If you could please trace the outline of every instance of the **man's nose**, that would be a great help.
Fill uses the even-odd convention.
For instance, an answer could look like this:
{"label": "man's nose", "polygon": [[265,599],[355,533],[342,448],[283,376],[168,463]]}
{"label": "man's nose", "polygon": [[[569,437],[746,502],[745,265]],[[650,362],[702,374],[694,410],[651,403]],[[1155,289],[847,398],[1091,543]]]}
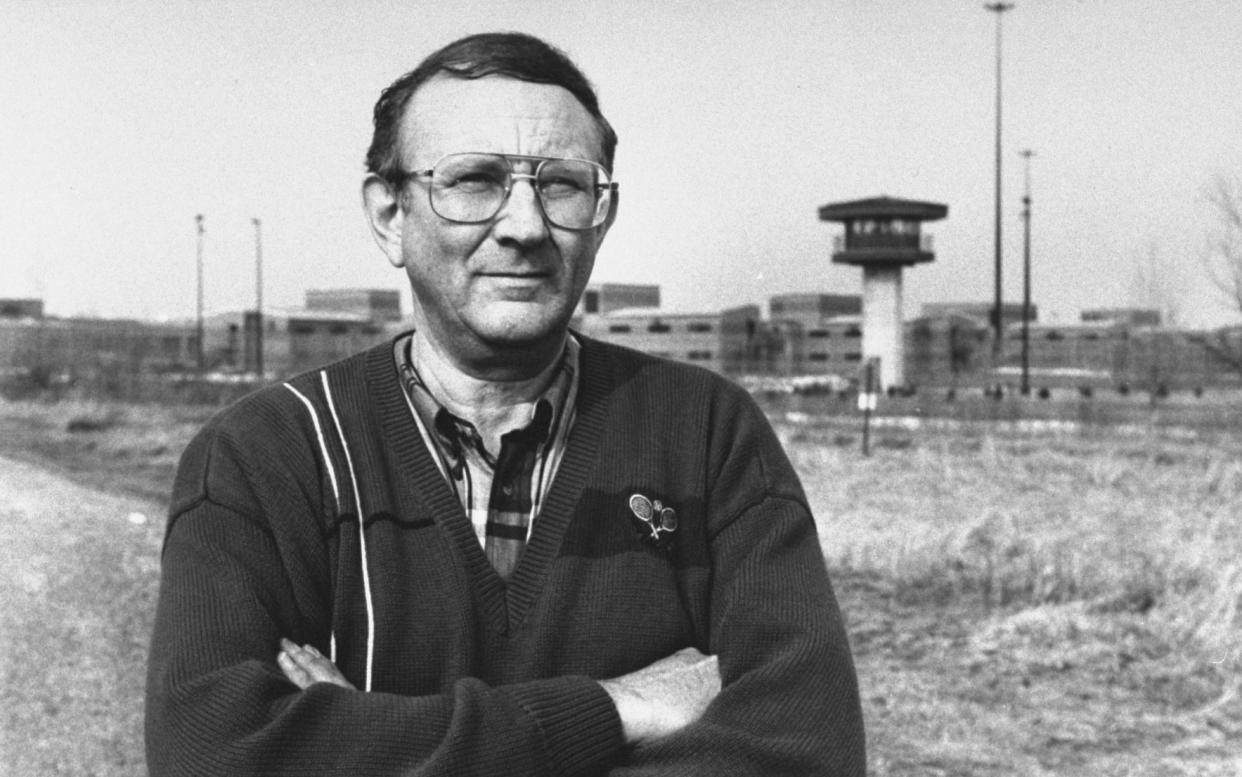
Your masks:
{"label": "man's nose", "polygon": [[536,189],[534,175],[514,173],[509,194],[498,216],[494,229],[498,239],[507,239],[524,244],[537,243],[548,238],[548,227]]}

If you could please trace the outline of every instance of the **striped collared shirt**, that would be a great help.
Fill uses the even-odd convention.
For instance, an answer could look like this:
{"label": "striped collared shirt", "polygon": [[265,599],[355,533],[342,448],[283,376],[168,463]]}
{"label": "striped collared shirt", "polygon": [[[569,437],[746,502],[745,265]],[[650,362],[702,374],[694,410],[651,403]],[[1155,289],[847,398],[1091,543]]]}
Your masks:
{"label": "striped collared shirt", "polygon": [[411,358],[411,337],[402,338],[396,344],[395,359],[415,418],[425,441],[450,486],[454,489],[488,557],[502,578],[507,578],[515,568],[562,455],[575,408],[577,386],[579,345],[571,334],[549,386],[533,406],[529,424],[502,434],[500,452],[488,451],[475,425],[449,412],[429,391]]}

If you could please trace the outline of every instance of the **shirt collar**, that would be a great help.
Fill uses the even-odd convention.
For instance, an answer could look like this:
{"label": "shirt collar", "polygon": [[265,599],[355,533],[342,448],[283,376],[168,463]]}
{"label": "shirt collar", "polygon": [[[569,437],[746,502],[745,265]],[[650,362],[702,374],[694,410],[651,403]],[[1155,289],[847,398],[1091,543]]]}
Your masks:
{"label": "shirt collar", "polygon": [[[426,429],[431,430],[447,462],[450,473],[457,479],[464,464],[466,447],[471,448],[491,466],[495,466],[494,455],[487,451],[474,425],[448,411],[432,394],[424,382],[412,357],[412,333],[399,339],[394,350],[401,381],[414,408]],[[580,345],[571,333],[567,339],[552,380],[533,406],[530,421],[526,426],[508,433],[517,432],[525,436],[530,444],[543,445],[555,437],[558,426],[564,423],[567,407],[578,370]]]}

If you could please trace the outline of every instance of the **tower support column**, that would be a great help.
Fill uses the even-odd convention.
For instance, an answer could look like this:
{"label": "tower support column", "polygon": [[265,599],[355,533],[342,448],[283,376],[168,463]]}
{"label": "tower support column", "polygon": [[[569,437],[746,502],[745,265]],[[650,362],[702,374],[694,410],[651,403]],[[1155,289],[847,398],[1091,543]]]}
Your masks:
{"label": "tower support column", "polygon": [[902,267],[898,266],[865,266],[863,273],[863,299],[862,352],[864,360],[878,357],[880,366],[879,374],[880,386],[883,391],[895,386],[904,386],[904,340],[902,310]]}

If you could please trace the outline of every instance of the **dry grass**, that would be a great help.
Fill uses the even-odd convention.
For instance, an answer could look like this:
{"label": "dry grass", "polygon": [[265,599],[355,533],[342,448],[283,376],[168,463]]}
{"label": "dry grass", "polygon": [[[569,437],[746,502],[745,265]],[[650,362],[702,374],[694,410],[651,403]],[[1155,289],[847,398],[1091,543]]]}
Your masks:
{"label": "dry grass", "polygon": [[[1242,734],[1238,694],[1242,660],[1242,444],[1226,436],[1086,433],[1018,434],[881,431],[870,457],[860,455],[857,432],[837,422],[778,424],[816,512],[826,556],[844,580],[873,745],[873,774],[1237,774],[1240,766],[1228,741]],[[849,601],[853,575],[892,595],[894,611],[876,620],[883,598]]]}
{"label": "dry grass", "polygon": [[862,458],[856,447],[838,446],[839,430],[784,426],[781,430],[822,524],[825,555],[834,566],[877,574],[892,582],[903,597],[948,599],[971,597],[991,608],[1084,602],[1094,611],[1156,612],[1172,636],[1193,641],[1217,653],[1236,646],[1242,611],[1242,444],[1229,439],[1190,440],[1153,436],[1136,439],[1107,439],[1061,434],[1035,439],[1026,437],[881,434],[873,457]]}

